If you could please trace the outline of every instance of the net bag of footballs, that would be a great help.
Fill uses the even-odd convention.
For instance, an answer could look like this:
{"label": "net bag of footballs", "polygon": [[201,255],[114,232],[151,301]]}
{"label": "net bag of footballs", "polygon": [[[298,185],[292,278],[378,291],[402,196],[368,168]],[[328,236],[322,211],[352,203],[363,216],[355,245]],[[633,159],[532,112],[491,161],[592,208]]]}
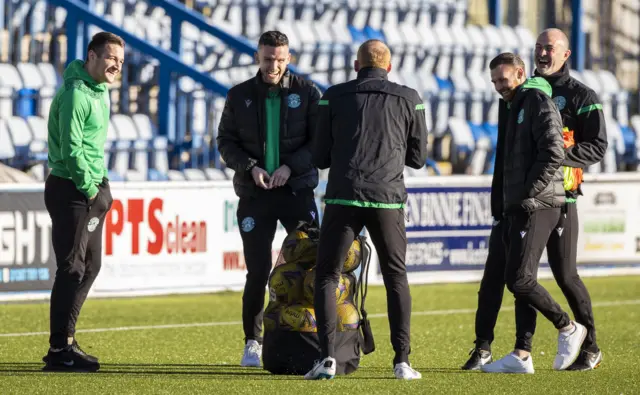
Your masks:
{"label": "net bag of footballs", "polygon": [[[288,234],[283,242],[279,256],[269,278],[268,286],[269,302],[264,312],[263,321],[264,332],[262,356],[264,369],[274,374],[303,375],[313,368],[314,364],[321,356],[314,305],[315,285],[315,269],[319,238],[319,229],[307,223],[301,222],[295,230]],[[363,326],[364,296],[366,296],[366,263],[370,254],[365,236],[357,236],[345,258],[344,267],[336,291],[337,324],[335,342],[337,369],[337,375],[349,374],[358,369],[362,351],[368,354],[363,345]]]}

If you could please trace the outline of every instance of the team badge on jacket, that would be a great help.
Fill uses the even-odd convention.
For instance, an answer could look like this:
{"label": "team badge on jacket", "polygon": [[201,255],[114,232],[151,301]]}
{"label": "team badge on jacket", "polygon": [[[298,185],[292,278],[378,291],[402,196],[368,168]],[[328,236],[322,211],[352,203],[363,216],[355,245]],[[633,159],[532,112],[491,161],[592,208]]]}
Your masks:
{"label": "team badge on jacket", "polygon": [[561,111],[565,108],[566,104],[566,98],[562,96],[558,96],[554,98],[553,99],[559,111]]}
{"label": "team badge on jacket", "polygon": [[288,106],[291,108],[297,108],[299,107],[301,103],[301,99],[299,95],[297,94],[292,94],[288,95]]}

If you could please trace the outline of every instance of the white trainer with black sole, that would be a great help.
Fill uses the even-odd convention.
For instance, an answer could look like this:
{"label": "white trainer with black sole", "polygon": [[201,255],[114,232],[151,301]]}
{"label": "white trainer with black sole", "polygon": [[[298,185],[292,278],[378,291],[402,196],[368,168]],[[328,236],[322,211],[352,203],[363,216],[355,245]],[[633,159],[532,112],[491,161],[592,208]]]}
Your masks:
{"label": "white trainer with black sole", "polygon": [[558,336],[558,350],[553,363],[553,369],[558,370],[564,370],[574,363],[574,362],[578,357],[580,353],[582,345],[587,335],[587,329],[582,325],[576,322],[572,321],[571,322],[574,326],[574,330],[570,331],[560,332]]}
{"label": "white trainer with black sole", "polygon": [[241,362],[241,367],[261,367],[261,362],[262,346],[255,340],[248,340],[244,348],[243,356]]}
{"label": "white trainer with black sole", "polygon": [[511,353],[492,363],[486,364],[481,367],[482,372],[489,373],[510,373],[531,374],[535,374],[532,357],[530,354],[525,361],[513,353]]}
{"label": "white trainer with black sole", "polygon": [[334,378],[336,373],[336,360],[331,357],[327,357],[321,361],[317,362],[312,369],[304,377],[305,380],[321,380],[325,379],[329,380]]}

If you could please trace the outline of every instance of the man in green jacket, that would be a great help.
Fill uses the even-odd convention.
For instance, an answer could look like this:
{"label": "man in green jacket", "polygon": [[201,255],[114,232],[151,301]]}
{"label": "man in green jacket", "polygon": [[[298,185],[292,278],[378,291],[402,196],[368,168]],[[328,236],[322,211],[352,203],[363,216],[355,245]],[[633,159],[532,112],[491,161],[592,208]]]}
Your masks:
{"label": "man in green jacket", "polygon": [[46,364],[43,370],[68,371],[97,371],[100,366],[96,358],[82,351],[75,339],[75,325],[82,306],[101,266],[102,234],[104,218],[111,207],[112,201],[104,159],[104,149],[110,117],[110,104],[107,84],[114,82],[123,64],[125,43],[119,36],[107,32],[95,34],[88,46],[87,61],[76,60],[71,62],[64,73],[64,83],[55,96],[51,105],[48,126],[49,165],[51,172],[45,183],[45,204],[52,221],[52,241],[57,264],[57,270],[51,296],[50,313],[50,348],[43,360]]}

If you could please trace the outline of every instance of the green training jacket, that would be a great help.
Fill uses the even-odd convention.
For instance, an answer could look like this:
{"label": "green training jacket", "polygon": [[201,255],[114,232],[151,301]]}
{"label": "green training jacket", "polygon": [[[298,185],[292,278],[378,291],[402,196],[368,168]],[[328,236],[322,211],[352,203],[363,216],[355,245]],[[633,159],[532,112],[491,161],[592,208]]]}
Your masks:
{"label": "green training jacket", "polygon": [[110,109],[109,93],[105,83],[98,84],[84,69],[84,61],[76,60],[69,64],[63,75],[64,79],[64,84],[57,92],[52,102],[48,122],[48,161],[53,175],[73,181],[79,191],[88,197],[94,196],[98,190],[97,186],[108,173],[104,161],[104,148],[109,123]]}

